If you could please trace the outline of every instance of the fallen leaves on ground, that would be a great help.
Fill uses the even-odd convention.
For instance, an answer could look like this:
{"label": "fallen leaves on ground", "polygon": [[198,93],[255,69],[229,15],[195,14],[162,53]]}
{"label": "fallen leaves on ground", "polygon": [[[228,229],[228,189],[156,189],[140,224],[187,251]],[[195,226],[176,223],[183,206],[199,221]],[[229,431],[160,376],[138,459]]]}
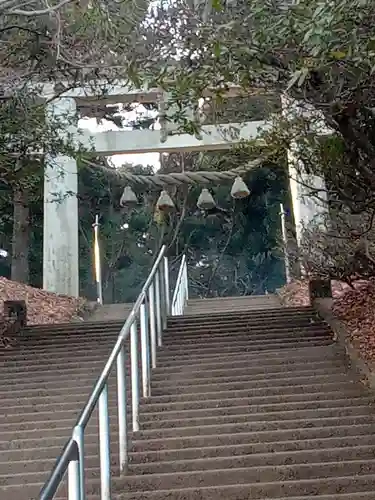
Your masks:
{"label": "fallen leaves on ground", "polygon": [[[362,358],[371,364],[375,363],[375,278],[368,281],[357,281],[354,286],[354,290],[345,283],[332,281],[333,309],[333,314],[345,324],[353,346],[358,350]],[[281,298],[286,306],[310,306],[308,280],[296,280],[282,288],[279,292]]]}
{"label": "fallen leaves on ground", "polygon": [[84,299],[59,295],[13,281],[0,276],[0,314],[3,314],[3,309],[4,301],[9,300],[25,300],[27,307],[27,316],[28,324],[62,323],[69,321],[81,311],[86,303]]}
{"label": "fallen leaves on ground", "polygon": [[303,280],[296,280],[281,288],[278,293],[284,305],[288,307],[301,307],[310,305],[308,282]]}
{"label": "fallen leaves on ground", "polygon": [[[286,307],[301,307],[310,305],[309,290],[308,280],[294,280],[294,281],[283,287],[279,290],[279,295]],[[346,294],[351,288],[345,283],[337,281],[332,281],[331,285],[333,297],[337,299]],[[358,281],[356,287],[368,282]]]}
{"label": "fallen leaves on ground", "polygon": [[360,353],[363,359],[373,364],[375,361],[375,280],[372,279],[367,282],[362,282],[361,284],[357,284],[355,289],[350,289],[341,297],[334,301],[333,311],[336,316],[344,322],[351,337],[351,341],[353,345]]}

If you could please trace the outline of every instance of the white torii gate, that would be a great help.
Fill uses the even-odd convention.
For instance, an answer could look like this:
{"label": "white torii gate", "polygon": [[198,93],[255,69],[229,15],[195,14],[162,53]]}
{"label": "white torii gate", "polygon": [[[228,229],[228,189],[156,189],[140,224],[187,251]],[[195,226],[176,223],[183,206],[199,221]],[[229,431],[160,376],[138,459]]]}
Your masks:
{"label": "white torii gate", "polygon": [[[175,134],[163,138],[161,131],[149,130],[125,131],[109,131],[94,133],[79,131],[77,127],[70,124],[76,116],[76,106],[83,103],[94,102],[114,103],[129,102],[160,102],[161,93],[157,89],[135,90],[122,85],[115,85],[102,92],[98,91],[94,92],[87,88],[72,89],[63,94],[48,105],[47,116],[56,117],[67,122],[66,134],[72,134],[78,143],[88,150],[93,150],[94,154],[106,156],[121,154],[155,152],[225,150],[242,140],[256,139],[260,131],[270,126],[264,121],[251,121],[243,123],[230,123],[223,125],[203,125],[200,139],[188,134]],[[79,296],[78,202],[77,198],[78,182],[77,165],[74,158],[61,155],[53,158],[46,157],[44,184],[44,232],[43,255],[43,288],[56,293],[74,296]],[[314,207],[306,206],[301,190],[293,184],[292,194],[293,206],[297,227],[301,217],[311,219],[314,215]],[[52,86],[45,86],[43,94],[46,99],[51,98],[54,94]],[[240,95],[240,90],[232,86],[229,90],[229,96]],[[233,130],[239,131],[234,135]]]}

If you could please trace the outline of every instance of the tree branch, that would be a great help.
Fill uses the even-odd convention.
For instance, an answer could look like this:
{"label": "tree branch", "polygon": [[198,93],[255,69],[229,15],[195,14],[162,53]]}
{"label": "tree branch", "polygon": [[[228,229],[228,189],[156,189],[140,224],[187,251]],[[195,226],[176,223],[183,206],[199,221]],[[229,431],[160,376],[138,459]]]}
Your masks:
{"label": "tree branch", "polygon": [[51,6],[47,8],[38,10],[29,10],[29,11],[18,9],[11,8],[8,12],[6,7],[2,8],[0,3],[0,11],[4,11],[2,12],[9,15],[17,15],[31,17],[35,16],[39,16],[47,14],[54,12],[72,1],[73,0],[62,0],[60,3],[54,6]]}

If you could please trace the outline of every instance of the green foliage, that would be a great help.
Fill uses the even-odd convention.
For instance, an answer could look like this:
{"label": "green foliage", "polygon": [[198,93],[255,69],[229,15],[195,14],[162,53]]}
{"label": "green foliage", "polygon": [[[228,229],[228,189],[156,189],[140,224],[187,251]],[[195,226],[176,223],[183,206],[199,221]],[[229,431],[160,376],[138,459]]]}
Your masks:
{"label": "green foliage", "polygon": [[[272,131],[264,136],[265,145],[281,157],[298,134],[304,150],[298,152],[303,156],[316,156],[317,152],[310,153],[310,145],[317,146],[317,135],[323,124],[334,132],[342,147],[342,174],[335,176],[331,174],[341,167],[335,151],[331,150],[333,157],[325,160],[325,165],[331,163],[330,184],[336,195],[345,203],[351,202],[351,209],[361,210],[375,207],[375,89],[373,76],[375,69],[375,3],[371,0],[343,0],[324,2],[320,0],[301,0],[297,2],[279,2],[259,0],[242,0],[228,4],[217,2],[208,13],[206,4],[198,13],[191,5],[178,1],[169,7],[169,30],[172,36],[163,39],[171,45],[178,39],[181,57],[167,72],[164,67],[156,78],[160,85],[175,86],[174,99],[181,102],[196,101],[205,89],[214,89],[214,101],[221,103],[228,84],[240,85],[245,95],[273,94],[277,97],[291,97],[298,108],[292,127],[285,117],[278,118]],[[164,28],[156,23],[156,33],[164,34]],[[323,167],[315,164],[315,170]]]}
{"label": "green foliage", "polygon": [[[215,190],[215,198],[220,206],[224,206],[233,212],[226,216],[226,220],[222,222],[222,216],[216,216],[217,220],[212,222],[211,232],[207,231],[209,223],[201,227],[201,233],[196,240],[196,245],[191,255],[191,275],[193,281],[195,276],[199,288],[195,291],[200,295],[238,295],[256,293],[263,293],[267,290],[272,291],[283,283],[283,266],[278,250],[277,241],[279,233],[279,204],[284,194],[280,188],[283,184],[282,179],[276,179],[275,172],[262,169],[249,176],[247,183],[251,193],[250,197],[244,200],[234,202],[228,199],[228,187],[223,187]],[[211,275],[204,281],[205,273]],[[197,262],[204,264],[195,268]]]}

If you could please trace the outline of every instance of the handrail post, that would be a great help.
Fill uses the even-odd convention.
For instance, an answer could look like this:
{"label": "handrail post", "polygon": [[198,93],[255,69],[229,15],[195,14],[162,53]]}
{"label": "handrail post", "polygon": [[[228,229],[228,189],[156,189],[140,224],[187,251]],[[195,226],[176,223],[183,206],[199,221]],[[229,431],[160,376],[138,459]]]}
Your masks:
{"label": "handrail post", "polygon": [[185,304],[186,304],[189,298],[188,281],[188,273],[187,262],[185,258],[184,271],[184,279],[185,297]]}
{"label": "handrail post", "polygon": [[167,319],[170,313],[170,304],[169,273],[169,267],[168,258],[166,255],[164,258],[164,277],[165,299],[165,321],[164,328],[166,328],[167,324]]}
{"label": "handrail post", "polygon": [[79,469],[80,469],[78,460],[73,460],[69,463],[68,470],[68,500],[80,500],[80,484]]}
{"label": "handrail post", "polygon": [[77,442],[75,442],[76,450],[74,459],[69,462],[68,469],[68,500],[82,500],[81,495],[81,489],[80,466],[80,457],[79,450]]}
{"label": "handrail post", "polygon": [[104,386],[99,398],[99,430],[100,452],[100,471],[101,493],[101,500],[111,500],[111,470],[110,447],[110,428],[109,423],[108,400],[108,382]]}
{"label": "handrail post", "polygon": [[155,299],[156,305],[156,313],[157,335],[157,342],[159,347],[163,346],[162,345],[162,321],[161,312],[162,314],[161,307],[161,296],[160,277],[160,273],[159,268],[155,274],[155,289],[156,301]]}
{"label": "handrail post", "polygon": [[161,321],[161,331],[163,331],[166,325],[167,317],[167,310],[166,308],[167,300],[165,284],[165,269],[164,262],[163,260],[160,264],[159,272],[160,286],[160,299]]}
{"label": "handrail post", "polygon": [[143,397],[147,399],[150,395],[150,382],[149,359],[149,346],[147,326],[146,315],[146,308],[144,303],[140,307],[140,320],[141,342],[141,353],[142,373],[142,377]]}
{"label": "handrail post", "polygon": [[132,399],[132,420],[133,432],[139,431],[139,384],[138,363],[138,359],[137,324],[135,319],[131,327],[130,340],[131,362],[131,377]]}
{"label": "handrail post", "polygon": [[183,309],[184,291],[184,273],[182,272],[180,285],[179,290],[179,315],[182,315]]}
{"label": "handrail post", "polygon": [[151,364],[153,369],[157,368],[156,367],[156,351],[157,339],[156,334],[155,301],[155,280],[150,284],[149,293],[149,317],[150,331],[151,353]]}
{"label": "handrail post", "polygon": [[118,402],[118,412],[119,434],[119,452],[120,472],[124,472],[127,468],[128,458],[127,431],[127,402],[126,379],[125,352],[125,348],[123,344],[117,358],[117,380]]}
{"label": "handrail post", "polygon": [[84,430],[81,426],[77,425],[73,428],[72,437],[75,441],[77,445],[79,461],[79,467],[80,495],[80,499],[85,500],[86,496],[85,483],[85,468],[84,445]]}
{"label": "handrail post", "polygon": [[172,298],[171,308],[171,312],[172,316],[181,315],[184,313],[185,306],[188,300],[188,286],[187,263],[186,257],[187,256],[183,255],[180,265],[178,273],[177,279]]}
{"label": "handrail post", "polygon": [[93,225],[94,233],[94,257],[95,275],[97,291],[97,300],[98,304],[102,305],[103,303],[102,283],[101,268],[100,248],[99,237],[99,217],[97,214],[95,217],[95,221]]}

